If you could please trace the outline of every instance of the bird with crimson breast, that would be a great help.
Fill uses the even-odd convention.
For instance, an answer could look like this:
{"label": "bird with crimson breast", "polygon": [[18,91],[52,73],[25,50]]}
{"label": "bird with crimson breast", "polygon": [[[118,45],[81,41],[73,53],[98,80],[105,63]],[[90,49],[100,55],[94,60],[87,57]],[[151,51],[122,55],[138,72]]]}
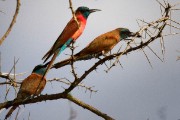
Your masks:
{"label": "bird with crimson breast", "polygon": [[48,72],[57,56],[63,51],[72,43],[74,43],[77,39],[83,32],[85,28],[88,16],[92,13],[101,10],[95,9],[89,9],[88,7],[80,6],[75,12],[75,16],[77,20],[77,21],[72,17],[70,21],[69,21],[64,29],[51,48],[44,56],[42,59],[44,60],[44,64],[52,55],[52,57],[49,63],[48,61],[48,66],[46,71],[44,75],[45,77]]}

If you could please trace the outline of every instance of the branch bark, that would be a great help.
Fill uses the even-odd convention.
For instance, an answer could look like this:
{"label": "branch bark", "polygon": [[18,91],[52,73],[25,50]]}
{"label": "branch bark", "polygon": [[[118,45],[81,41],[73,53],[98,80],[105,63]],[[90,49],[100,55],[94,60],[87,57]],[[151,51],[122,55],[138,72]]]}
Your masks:
{"label": "branch bark", "polygon": [[90,111],[103,118],[106,120],[115,120],[113,118],[104,113],[103,113],[97,109],[87,104],[82,101],[81,101],[74,97],[70,95],[68,95],[67,98],[69,100],[72,102],[73,102],[78,105],[84,108],[85,109],[86,109]]}
{"label": "branch bark", "polygon": [[0,45],[2,45],[3,41],[4,41],[11,31],[16,21],[17,16],[19,12],[20,6],[20,0],[17,0],[16,10],[10,25],[6,32],[0,40]]}
{"label": "branch bark", "polygon": [[67,99],[84,108],[103,118],[106,120],[114,120],[113,118],[104,113],[103,113],[97,109],[83,102],[69,94],[61,93],[57,94],[47,95],[42,95],[32,99],[31,98],[24,100],[19,100],[13,101],[15,100],[4,102],[5,103],[0,103],[0,111],[2,108],[6,108],[7,109],[12,106],[21,105],[29,104],[34,103],[40,102],[48,100],[66,99]]}

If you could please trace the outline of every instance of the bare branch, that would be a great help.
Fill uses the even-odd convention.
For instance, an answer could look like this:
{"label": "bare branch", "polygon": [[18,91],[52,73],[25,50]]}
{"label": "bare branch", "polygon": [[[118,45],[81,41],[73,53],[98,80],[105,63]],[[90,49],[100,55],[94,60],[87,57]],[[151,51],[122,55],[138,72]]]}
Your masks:
{"label": "bare branch", "polygon": [[19,12],[20,6],[20,0],[17,0],[17,4],[15,13],[12,20],[10,25],[8,29],[1,39],[0,40],[0,46],[2,44],[5,39],[9,34],[10,33],[12,28],[14,25],[16,21],[17,16]]}
{"label": "bare branch", "polygon": [[82,101],[81,101],[74,97],[70,95],[68,95],[67,98],[69,100],[82,107],[85,109],[86,109],[101,117],[105,119],[106,120],[115,120],[113,118],[104,113],[103,113],[97,109],[87,104]]}
{"label": "bare branch", "polygon": [[73,60],[74,62],[73,58],[74,60],[73,56],[74,58],[74,52],[75,46],[74,48],[74,43],[73,41],[71,48],[70,46],[71,50],[71,53],[72,51],[71,56],[72,58],[71,63],[71,67],[72,73],[76,81],[78,78],[77,73],[75,71],[74,64]]}
{"label": "bare branch", "polygon": [[153,49],[151,47],[147,46],[157,58],[160,58],[158,59],[162,62],[164,61],[156,54],[158,53],[155,53]]}

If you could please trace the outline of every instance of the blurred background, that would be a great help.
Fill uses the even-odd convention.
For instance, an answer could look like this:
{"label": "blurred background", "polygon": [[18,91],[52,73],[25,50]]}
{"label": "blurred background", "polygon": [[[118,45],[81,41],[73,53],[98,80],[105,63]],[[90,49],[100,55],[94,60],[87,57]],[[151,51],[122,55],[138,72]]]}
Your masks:
{"label": "blurred background", "polygon": [[[165,59],[163,63],[148,49],[144,49],[149,58],[153,67],[151,68],[142,51],[138,50],[120,58],[123,69],[119,64],[107,73],[103,70],[107,69],[105,65],[99,66],[97,70],[92,72],[83,82],[86,86],[94,86],[93,90],[98,90],[98,93],[91,93],[80,87],[75,89],[72,93],[74,96],[118,120],[176,120],[180,119],[180,61],[176,61],[178,56],[180,56],[180,38],[179,34],[177,35],[165,37]],[[1,56],[2,72],[9,72],[13,65],[14,57],[20,60],[16,66],[16,73],[27,72],[22,76],[18,77],[19,80],[22,80],[28,76],[36,65],[43,62],[41,59],[54,43],[72,16],[69,6],[69,2],[66,0],[27,0],[21,0],[20,10],[15,24],[11,32],[4,42],[0,47]],[[160,5],[154,0],[110,0],[88,0],[84,1],[80,0],[73,0],[73,4],[74,10],[80,6],[86,6],[90,8],[100,9],[103,11],[94,13],[89,16],[85,30],[75,44],[76,47],[75,52],[79,52],[83,48],[96,37],[101,34],[119,27],[125,27],[134,32],[140,29],[136,21],[138,19],[142,19],[148,22],[156,20],[161,17]],[[75,120],[103,120],[100,117],[78,106],[73,103],[69,104],[68,100],[58,99],[60,100],[49,101],[21,106],[20,113],[17,120],[27,119],[30,111],[30,120],[46,120],[50,119],[55,120],[68,120],[70,116],[70,108],[72,107],[76,116]],[[0,10],[5,13],[0,13],[0,37],[4,34],[9,26],[15,11],[16,5],[16,0],[6,0],[4,1],[0,1]],[[73,80],[70,66],[66,66],[56,70],[51,70],[47,76],[47,79],[58,78],[68,78],[69,80]],[[47,84],[42,94],[61,93],[67,86],[62,83],[57,82],[53,82]],[[92,66],[97,60],[92,60],[88,61],[75,62],[76,70],[79,76],[83,74],[85,70]],[[157,40],[150,45],[153,50],[162,58],[160,42],[161,41]],[[69,57],[67,54],[72,53],[68,48],[55,60],[57,62]],[[4,97],[6,93],[6,89],[5,86],[0,86],[0,103],[5,101]],[[180,20],[180,15],[178,10],[171,13],[173,19],[179,22]],[[6,99],[11,100],[15,98],[15,93],[12,87]],[[0,112],[0,119],[2,120],[7,112],[7,109]],[[126,43],[122,42],[115,47],[114,52],[122,45]],[[169,3],[174,4],[180,1],[178,0],[169,0]],[[11,117],[12,120],[15,118],[16,110]],[[179,32],[177,29],[172,32]],[[5,79],[0,79],[1,82]],[[167,28],[167,33],[169,32]]]}

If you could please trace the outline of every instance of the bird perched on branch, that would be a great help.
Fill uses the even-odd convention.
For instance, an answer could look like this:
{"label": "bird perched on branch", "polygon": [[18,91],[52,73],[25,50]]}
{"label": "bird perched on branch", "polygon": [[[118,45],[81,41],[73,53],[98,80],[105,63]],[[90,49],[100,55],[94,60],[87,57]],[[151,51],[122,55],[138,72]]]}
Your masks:
{"label": "bird perched on branch", "polygon": [[[84,60],[90,59],[95,57],[99,57],[99,56],[107,53],[113,49],[115,45],[119,43],[119,41],[128,37],[132,37],[135,36],[140,37],[140,35],[136,35],[136,33],[130,32],[129,29],[125,28],[117,28],[117,29],[110,31],[101,35],[96,38],[86,47],[78,53],[73,56],[73,61]],[[52,68],[56,68],[56,69],[64,66],[71,63],[72,59],[72,57],[68,59],[67,59],[53,65]]]}
{"label": "bird perched on branch", "polygon": [[76,41],[77,38],[81,35],[84,30],[88,16],[92,13],[101,10],[95,9],[90,9],[87,7],[81,6],[83,7],[79,7],[75,12],[75,16],[77,19],[77,21],[73,18],[69,21],[63,31],[57,39],[53,46],[51,48],[44,56],[42,59],[44,59],[44,63],[53,55],[45,73],[44,76],[46,75],[49,69],[52,65],[57,56],[72,43]]}
{"label": "bird perched on branch", "polygon": [[[37,65],[33,70],[31,74],[32,75],[29,75],[26,79],[25,78],[22,82],[18,93],[16,99],[14,99],[14,103],[17,100],[25,100],[31,97],[32,96],[36,96],[40,94],[44,88],[46,84],[46,78],[41,79],[43,75],[46,70],[47,65]],[[18,105],[14,106],[13,106],[6,115],[5,118],[6,120],[18,106]]]}

